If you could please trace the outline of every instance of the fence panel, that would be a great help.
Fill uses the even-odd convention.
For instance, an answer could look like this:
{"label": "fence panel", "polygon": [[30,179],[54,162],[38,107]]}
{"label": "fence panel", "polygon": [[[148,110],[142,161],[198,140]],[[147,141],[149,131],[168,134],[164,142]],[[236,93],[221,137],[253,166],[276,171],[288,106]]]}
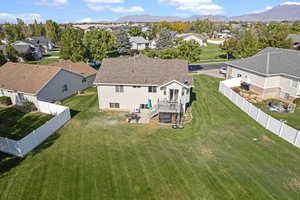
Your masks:
{"label": "fence panel", "polygon": [[237,94],[237,99],[238,97],[237,104],[236,105],[241,109],[243,110],[244,103],[245,101],[241,96]]}
{"label": "fence panel", "polygon": [[295,145],[300,148],[300,131],[298,131],[297,141],[296,139],[295,144]]}
{"label": "fence panel", "polygon": [[282,131],[281,137],[289,142],[293,144],[296,138],[298,132],[299,131],[287,125],[284,125]]}
{"label": "fence panel", "polygon": [[21,155],[20,149],[16,141],[6,138],[0,137],[0,151],[10,154],[11,154],[19,156]]}
{"label": "fence panel", "polygon": [[251,104],[250,108],[248,114],[249,112],[250,117],[252,117],[255,121],[256,119],[259,111],[260,110]]}
{"label": "fence panel", "polygon": [[280,133],[281,128],[282,124],[283,123],[278,120],[270,116],[269,117],[269,126],[266,128],[277,135],[281,134]]}
{"label": "fence panel", "polygon": [[262,126],[266,128],[267,126],[268,121],[269,119],[269,115],[260,110],[259,112],[259,116],[257,120],[258,123],[262,125]]}

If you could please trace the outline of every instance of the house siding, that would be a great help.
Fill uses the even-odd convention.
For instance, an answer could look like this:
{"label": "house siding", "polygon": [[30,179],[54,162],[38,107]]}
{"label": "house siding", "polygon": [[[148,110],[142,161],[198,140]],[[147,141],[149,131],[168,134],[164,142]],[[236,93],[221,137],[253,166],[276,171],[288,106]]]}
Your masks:
{"label": "house siding", "polygon": [[38,106],[38,102],[37,97],[33,94],[28,94],[21,92],[13,91],[5,89],[0,89],[0,97],[2,96],[6,96],[11,98],[12,104],[19,105],[21,105],[27,100],[33,103],[37,106]]}

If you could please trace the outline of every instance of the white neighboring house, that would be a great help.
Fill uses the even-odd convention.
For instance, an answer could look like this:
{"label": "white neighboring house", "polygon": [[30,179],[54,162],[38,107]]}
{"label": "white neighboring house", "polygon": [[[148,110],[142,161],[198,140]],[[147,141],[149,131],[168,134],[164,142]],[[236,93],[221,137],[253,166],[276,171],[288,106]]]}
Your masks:
{"label": "white neighboring house", "polygon": [[279,98],[284,99],[288,101],[292,101],[300,97],[300,52],[295,50],[291,50],[274,48],[266,48],[254,56],[236,61],[228,62],[227,75],[227,79],[236,78],[241,78],[243,82],[250,84],[250,90],[259,94],[263,100],[273,98]]}
{"label": "white neighboring house", "polygon": [[208,37],[202,34],[192,33],[186,33],[182,34],[179,34],[175,36],[178,38],[182,38],[184,42],[185,41],[190,41],[194,40],[195,41],[201,46],[207,46],[207,41]]}
{"label": "white neighboring house", "polygon": [[181,114],[185,113],[187,106],[190,102],[190,96],[192,84],[192,76],[188,75],[188,64],[186,61],[174,59],[172,60],[165,60],[148,58],[142,55],[128,58],[118,58],[104,59],[101,67],[96,76],[95,85],[97,86],[99,103],[99,108],[104,110],[108,109],[110,110],[131,111],[140,110],[148,111],[150,117],[159,116],[159,121],[169,123]]}
{"label": "white neighboring house", "polygon": [[[92,83],[88,82],[87,79],[89,77],[74,71],[69,70],[71,69],[47,65],[34,65],[19,63],[7,63],[0,68],[0,96],[7,96],[11,98],[13,104],[21,105],[27,100],[33,102],[36,106],[39,99],[41,101],[54,102],[58,100],[62,100],[74,94],[91,86]],[[93,74],[89,76],[95,76],[96,70]]]}
{"label": "white neighboring house", "polygon": [[131,49],[134,50],[140,50],[138,51],[145,50],[148,46],[149,48],[149,41],[144,38],[140,36],[136,36],[138,37],[130,37]]}
{"label": "white neighboring house", "polygon": [[149,48],[154,49],[158,48],[157,47],[157,41],[156,40],[152,40],[149,44]]}
{"label": "white neighboring house", "polygon": [[29,43],[35,46],[35,47],[39,47],[40,48],[46,53],[50,51],[54,50],[55,46],[55,44],[53,43],[51,38],[41,37],[43,36],[39,37],[35,37],[36,36],[32,37],[29,37],[24,40],[24,41]]}

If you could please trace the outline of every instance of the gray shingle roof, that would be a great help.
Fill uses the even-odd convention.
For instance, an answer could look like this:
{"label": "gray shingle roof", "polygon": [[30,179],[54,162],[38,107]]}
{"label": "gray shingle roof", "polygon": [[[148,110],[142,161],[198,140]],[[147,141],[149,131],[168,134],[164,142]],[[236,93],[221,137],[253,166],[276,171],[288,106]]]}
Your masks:
{"label": "gray shingle roof", "polygon": [[294,42],[292,43],[300,43],[300,34],[289,34],[288,37],[289,38]]}
{"label": "gray shingle roof", "polygon": [[145,44],[149,43],[149,41],[140,36],[136,37],[130,37],[130,42],[132,42],[140,44]]}
{"label": "gray shingle roof", "polygon": [[192,85],[192,76],[188,75],[188,63],[183,60],[174,59],[170,60],[153,59],[142,55],[140,55],[133,57],[125,57],[104,59],[99,71],[97,73],[95,83],[102,84],[100,83],[122,84],[145,85],[162,85],[171,81],[175,80],[183,84],[190,86]]}
{"label": "gray shingle roof", "polygon": [[204,34],[192,33],[185,33],[183,34],[178,34],[177,37],[185,39],[185,38],[189,38],[187,37],[193,36],[201,40],[207,40],[208,38],[209,37]]}
{"label": "gray shingle roof", "polygon": [[260,74],[266,76],[285,75],[286,76],[300,79],[300,51],[283,49],[276,48],[272,48],[268,47],[257,54],[257,55],[247,58],[236,61],[228,62],[230,66],[246,70],[252,72]]}

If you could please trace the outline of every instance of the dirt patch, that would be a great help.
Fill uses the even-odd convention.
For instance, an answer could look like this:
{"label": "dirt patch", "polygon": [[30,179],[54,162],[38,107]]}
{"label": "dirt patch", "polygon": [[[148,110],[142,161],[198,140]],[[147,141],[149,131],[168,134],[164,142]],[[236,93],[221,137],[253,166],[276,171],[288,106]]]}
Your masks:
{"label": "dirt patch", "polygon": [[289,179],[291,180],[286,184],[285,185],[286,188],[291,189],[295,191],[300,192],[300,177],[296,178]]}
{"label": "dirt patch", "polygon": [[262,141],[267,142],[272,142],[272,140],[270,139],[271,138],[265,135],[264,135],[261,137]]}

